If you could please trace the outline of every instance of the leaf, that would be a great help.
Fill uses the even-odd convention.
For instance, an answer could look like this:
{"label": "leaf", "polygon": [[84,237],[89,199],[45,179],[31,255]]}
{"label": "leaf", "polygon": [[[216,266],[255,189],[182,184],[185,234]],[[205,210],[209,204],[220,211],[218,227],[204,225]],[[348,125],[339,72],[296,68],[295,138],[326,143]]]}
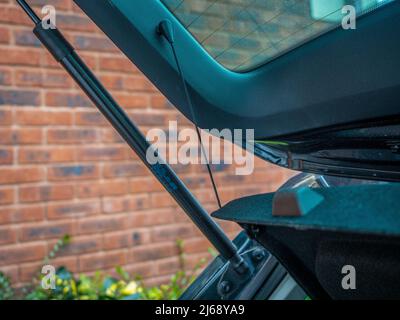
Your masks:
{"label": "leaf", "polygon": [[106,277],[103,282],[102,288],[105,290],[109,289],[112,285],[116,283],[118,281],[115,278],[111,277]]}
{"label": "leaf", "polygon": [[65,234],[62,239],[62,243],[63,245],[67,245],[70,244],[71,240],[71,236],[67,234]]}
{"label": "leaf", "polygon": [[125,271],[121,266],[117,266],[115,270],[116,270],[117,274],[120,275],[121,278],[126,281],[129,282],[130,277],[128,272]]}
{"label": "leaf", "polygon": [[64,280],[68,280],[72,279],[72,274],[68,271],[66,267],[59,267],[56,272],[56,274],[60,279]]}

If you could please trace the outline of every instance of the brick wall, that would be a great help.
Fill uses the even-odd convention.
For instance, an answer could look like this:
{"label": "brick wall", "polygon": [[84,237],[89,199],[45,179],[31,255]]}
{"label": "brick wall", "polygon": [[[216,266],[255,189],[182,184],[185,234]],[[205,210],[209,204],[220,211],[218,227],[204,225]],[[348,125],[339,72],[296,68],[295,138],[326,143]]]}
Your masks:
{"label": "brick wall", "polygon": [[[152,176],[60,67],[40,45],[31,32],[31,24],[13,0],[0,0],[0,270],[9,275],[15,283],[26,283],[40,266],[43,257],[64,234],[72,235],[72,242],[53,263],[57,265],[65,265],[74,271],[89,273],[99,269],[108,271],[121,264],[128,272],[145,276],[150,284],[163,282],[179,268],[175,239],[185,239],[188,262],[193,264],[206,255],[209,245]],[[34,5],[53,4],[58,10],[57,23],[74,45],[79,53],[127,112],[144,131],[152,127],[166,127],[169,120],[177,119],[184,126],[187,122],[130,62],[121,55],[118,51],[70,0],[55,0],[51,1],[29,0]],[[223,202],[248,194],[270,191],[278,187],[291,173],[257,160],[255,173],[249,177],[235,176],[231,167],[217,166],[216,179]],[[205,168],[198,166],[177,167],[177,171],[207,209],[215,209],[215,202]],[[237,228],[229,224],[222,224],[231,237],[237,232]]]}

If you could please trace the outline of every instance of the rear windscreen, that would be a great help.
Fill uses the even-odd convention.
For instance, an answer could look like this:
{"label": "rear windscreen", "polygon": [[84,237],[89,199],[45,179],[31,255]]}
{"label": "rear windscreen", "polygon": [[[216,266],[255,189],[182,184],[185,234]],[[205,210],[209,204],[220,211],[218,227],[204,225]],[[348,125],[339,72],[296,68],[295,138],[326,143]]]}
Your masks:
{"label": "rear windscreen", "polygon": [[271,60],[280,55],[342,24],[343,19],[351,14],[347,6],[351,6],[358,17],[365,13],[376,9],[393,0],[254,0],[161,0],[166,6],[180,21],[194,37],[214,59],[227,68],[236,71],[244,71],[252,69]]}

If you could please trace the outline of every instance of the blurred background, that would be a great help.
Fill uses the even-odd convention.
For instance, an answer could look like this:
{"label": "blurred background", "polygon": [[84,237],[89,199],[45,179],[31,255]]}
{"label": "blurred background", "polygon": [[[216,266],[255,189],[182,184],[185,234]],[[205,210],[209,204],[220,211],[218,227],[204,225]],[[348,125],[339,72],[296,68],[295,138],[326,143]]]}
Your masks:
{"label": "blurred background", "polygon": [[[193,268],[203,258],[210,259],[209,245],[165,191],[63,70],[41,46],[32,33],[32,24],[13,0],[0,0],[0,271],[7,275],[15,287],[29,283],[43,264],[43,258],[50,255],[52,265],[67,267],[71,272],[91,274],[99,270],[113,274],[116,266],[122,266],[131,275],[141,275],[148,286],[166,283],[182,266],[183,249],[186,268]],[[64,33],[84,60],[144,132],[151,128],[167,128],[169,120],[176,120],[182,128],[190,125],[141,73],[117,49],[70,0],[29,0],[39,13],[43,5],[54,5],[57,10],[57,25]],[[293,173],[256,159],[256,168],[252,176],[237,176],[230,165],[212,166],[223,203],[245,195],[274,191]],[[217,207],[205,166],[200,165],[174,166],[181,178],[210,212]],[[67,234],[71,240],[52,257],[53,246]],[[239,230],[235,225],[224,223],[223,227],[232,238]]]}

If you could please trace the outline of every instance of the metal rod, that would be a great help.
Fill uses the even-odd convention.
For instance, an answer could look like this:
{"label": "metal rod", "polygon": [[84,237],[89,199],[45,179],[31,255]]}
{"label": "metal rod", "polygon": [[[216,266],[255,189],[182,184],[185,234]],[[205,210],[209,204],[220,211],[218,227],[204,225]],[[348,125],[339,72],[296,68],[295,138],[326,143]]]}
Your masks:
{"label": "metal rod", "polygon": [[[236,254],[236,249],[219,226],[212,219],[192,194],[178,177],[168,164],[161,162],[153,165],[148,162],[146,158],[147,151],[153,148],[138,129],[132,122],[125,113],[98,81],[75,53],[71,54],[60,62],[69,73],[122,137],[137,154],[140,158],[192,220],[223,256],[229,260]],[[157,154],[154,149],[150,154]]]}
{"label": "metal rod", "polygon": [[77,83],[100,111],[150,170],[200,230],[226,260],[231,261],[233,265],[236,265],[238,270],[243,270],[243,260],[238,253],[236,247],[219,226],[209,215],[166,162],[159,162],[153,165],[147,160],[146,155],[149,149],[156,154],[156,152],[140,131],[80,58],[75,52],[67,41],[57,29],[50,29],[44,30],[41,25],[39,17],[38,22],[33,11],[25,1],[19,0],[18,2],[32,19],[36,24],[34,32],[45,46],[61,64]]}
{"label": "metal rod", "polygon": [[17,2],[22,8],[29,17],[34,23],[35,25],[41,22],[41,20],[36,14],[31,7],[27,4],[25,0],[17,0]]}

